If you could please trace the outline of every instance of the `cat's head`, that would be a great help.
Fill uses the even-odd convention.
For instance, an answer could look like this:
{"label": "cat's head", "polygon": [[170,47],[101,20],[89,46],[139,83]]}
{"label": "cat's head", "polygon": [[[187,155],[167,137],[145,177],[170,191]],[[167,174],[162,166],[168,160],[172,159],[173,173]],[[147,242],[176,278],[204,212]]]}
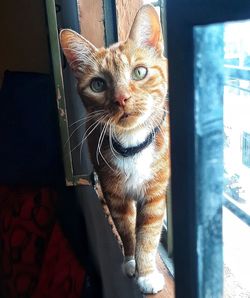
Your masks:
{"label": "cat's head", "polygon": [[60,36],[61,45],[68,62],[73,71],[78,83],[78,91],[84,103],[86,108],[89,112],[98,111],[103,111],[97,115],[106,115],[100,119],[104,123],[112,123],[118,131],[130,130],[148,123],[150,119],[155,122],[159,122],[162,117],[167,89],[167,66],[166,59],[163,55],[163,43],[161,26],[157,12],[151,5],[145,5],[138,11],[130,32],[126,41],[120,42],[113,45],[108,48],[102,48],[98,49],[92,44],[80,35],[73,31],[66,29],[61,31]]}

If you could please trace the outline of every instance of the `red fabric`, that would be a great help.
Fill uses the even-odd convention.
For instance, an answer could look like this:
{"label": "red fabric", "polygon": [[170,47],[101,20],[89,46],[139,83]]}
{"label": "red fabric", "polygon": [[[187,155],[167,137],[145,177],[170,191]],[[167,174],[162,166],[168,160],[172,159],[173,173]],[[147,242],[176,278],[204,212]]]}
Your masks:
{"label": "red fabric", "polygon": [[84,269],[80,266],[63,235],[59,225],[56,220],[54,207],[57,198],[57,194],[52,188],[37,188],[17,187],[13,188],[5,186],[0,186],[0,296],[8,298],[53,298],[75,298],[80,297],[81,290],[84,278]]}

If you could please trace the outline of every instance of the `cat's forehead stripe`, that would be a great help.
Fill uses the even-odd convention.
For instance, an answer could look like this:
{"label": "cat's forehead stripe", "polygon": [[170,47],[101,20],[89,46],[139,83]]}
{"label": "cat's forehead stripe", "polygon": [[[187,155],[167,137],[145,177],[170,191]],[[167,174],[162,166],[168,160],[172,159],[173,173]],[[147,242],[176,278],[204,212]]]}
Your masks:
{"label": "cat's forehead stripe", "polygon": [[111,49],[107,49],[105,55],[102,55],[102,60],[101,64],[104,69],[108,70],[113,73],[117,74],[121,72],[128,66],[129,62],[125,54],[118,50],[118,48],[109,48]]}

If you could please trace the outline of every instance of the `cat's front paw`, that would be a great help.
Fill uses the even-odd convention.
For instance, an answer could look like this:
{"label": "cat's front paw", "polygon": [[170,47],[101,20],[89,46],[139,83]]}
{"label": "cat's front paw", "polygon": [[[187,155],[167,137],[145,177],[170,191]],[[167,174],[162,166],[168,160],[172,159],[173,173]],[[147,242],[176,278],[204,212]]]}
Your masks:
{"label": "cat's front paw", "polygon": [[123,268],[127,276],[132,277],[135,275],[136,265],[135,261],[134,259],[130,259],[130,260],[124,262]]}
{"label": "cat's front paw", "polygon": [[163,289],[164,285],[164,279],[163,275],[158,272],[159,271],[154,271],[154,272],[147,275],[138,277],[137,282],[140,289],[142,293],[147,294],[155,294]]}

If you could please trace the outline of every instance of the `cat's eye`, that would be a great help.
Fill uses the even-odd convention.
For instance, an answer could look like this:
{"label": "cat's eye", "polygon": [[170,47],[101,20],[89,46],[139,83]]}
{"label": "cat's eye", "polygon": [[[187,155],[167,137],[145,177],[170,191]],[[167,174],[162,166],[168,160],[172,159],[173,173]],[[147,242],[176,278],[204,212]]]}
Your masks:
{"label": "cat's eye", "polygon": [[132,78],[135,80],[141,80],[145,78],[147,74],[148,71],[146,67],[142,66],[139,66],[135,68],[132,73]]}
{"label": "cat's eye", "polygon": [[105,89],[106,91],[106,83],[104,79],[100,78],[95,78],[91,80],[90,87],[93,92],[99,93],[104,91]]}

